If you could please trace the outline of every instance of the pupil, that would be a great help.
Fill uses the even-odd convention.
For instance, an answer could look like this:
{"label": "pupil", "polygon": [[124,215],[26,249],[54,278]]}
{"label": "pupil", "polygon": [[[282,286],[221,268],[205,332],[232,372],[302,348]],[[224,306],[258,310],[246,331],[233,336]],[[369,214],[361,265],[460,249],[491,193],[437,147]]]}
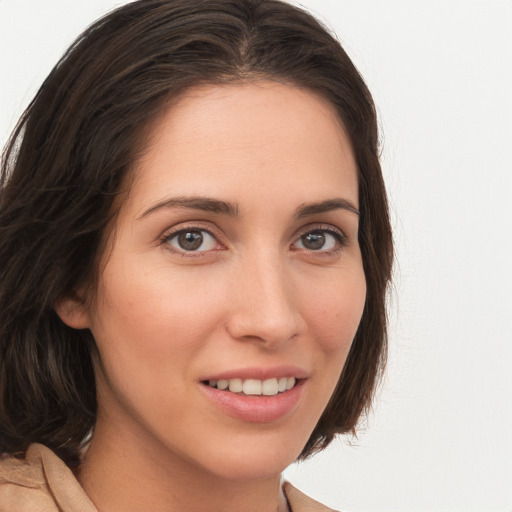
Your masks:
{"label": "pupil", "polygon": [[178,237],[178,241],[181,248],[185,250],[192,251],[198,249],[202,245],[203,241],[203,237],[201,233],[197,231],[192,231],[186,232],[181,233]]}
{"label": "pupil", "polygon": [[320,249],[324,246],[325,242],[325,235],[321,232],[314,232],[306,234],[302,237],[303,245],[307,248],[313,250]]}

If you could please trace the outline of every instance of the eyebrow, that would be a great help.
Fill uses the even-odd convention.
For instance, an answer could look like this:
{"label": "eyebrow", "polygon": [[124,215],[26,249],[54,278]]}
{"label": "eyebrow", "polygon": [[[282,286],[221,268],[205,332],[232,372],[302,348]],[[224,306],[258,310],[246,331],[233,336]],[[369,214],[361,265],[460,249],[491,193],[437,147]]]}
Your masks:
{"label": "eyebrow", "polygon": [[197,210],[233,216],[238,216],[238,205],[231,203],[206,197],[188,197],[175,197],[164,200],[149,208],[137,218],[137,220],[145,217],[161,209],[168,209],[177,207]]}
{"label": "eyebrow", "polygon": [[301,218],[317,214],[325,213],[330,211],[342,209],[355,214],[359,216],[360,212],[351,201],[341,198],[334,198],[322,201],[304,203],[297,208],[295,214],[297,218]]}
{"label": "eyebrow", "polygon": [[[232,216],[239,216],[239,209],[237,204],[211,198],[196,196],[198,197],[181,196],[166,199],[149,208],[136,219],[141,219],[161,209],[180,208],[184,208]],[[302,218],[335,210],[343,209],[359,216],[359,211],[351,201],[341,198],[334,198],[322,201],[304,203],[295,210],[295,217]]]}

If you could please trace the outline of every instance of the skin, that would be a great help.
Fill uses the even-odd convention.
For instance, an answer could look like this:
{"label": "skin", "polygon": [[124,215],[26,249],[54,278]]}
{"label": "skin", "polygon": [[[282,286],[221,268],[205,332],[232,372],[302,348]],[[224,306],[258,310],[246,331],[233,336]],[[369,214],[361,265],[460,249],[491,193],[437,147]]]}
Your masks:
{"label": "skin", "polygon": [[[335,388],[363,311],[366,288],[358,239],[358,215],[348,208],[334,207],[296,217],[298,207],[339,198],[358,208],[357,168],[349,139],[330,104],[309,91],[274,82],[206,86],[191,90],[173,104],[154,126],[147,150],[134,167],[134,180],[120,210],[92,302],[65,301],[56,308],[62,319],[72,327],[91,329],[100,352],[95,362],[99,410],[94,435],[77,477],[99,510],[131,512],[147,510],[191,512],[271,512],[287,510],[280,488],[280,473],[298,457]],[[307,373],[299,403],[288,414],[272,422],[256,423],[228,416],[202,392],[201,378],[236,368],[285,365],[295,365]],[[209,212],[190,206],[158,206],[169,198],[199,197],[230,202],[238,213]],[[207,239],[198,251],[181,250],[176,232],[186,229],[200,233]],[[343,238],[325,232],[325,246],[312,249],[302,235],[329,228]]]}

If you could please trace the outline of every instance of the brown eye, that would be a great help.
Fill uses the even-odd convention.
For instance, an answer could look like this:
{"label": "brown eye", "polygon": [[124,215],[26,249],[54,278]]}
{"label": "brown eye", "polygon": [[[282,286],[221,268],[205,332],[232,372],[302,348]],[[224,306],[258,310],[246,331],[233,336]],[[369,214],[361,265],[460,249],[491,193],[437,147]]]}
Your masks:
{"label": "brown eye", "polygon": [[324,230],[318,229],[306,233],[299,238],[292,246],[296,249],[304,249],[310,251],[327,251],[332,250],[343,245],[344,241],[344,237],[340,233],[329,230]]}
{"label": "brown eye", "polygon": [[215,248],[217,244],[216,239],[211,234],[204,230],[182,230],[168,237],[166,241],[174,250],[184,252],[202,252],[211,250]]}
{"label": "brown eye", "polygon": [[304,248],[311,250],[317,250],[322,249],[326,242],[326,237],[324,233],[319,231],[315,231],[302,236],[301,238]]}

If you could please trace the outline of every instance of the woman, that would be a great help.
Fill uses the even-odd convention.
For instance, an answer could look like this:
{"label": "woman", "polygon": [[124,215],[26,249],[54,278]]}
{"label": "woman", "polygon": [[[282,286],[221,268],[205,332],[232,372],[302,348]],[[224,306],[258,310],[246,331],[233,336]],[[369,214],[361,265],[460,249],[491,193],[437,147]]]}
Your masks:
{"label": "woman", "polygon": [[386,355],[385,295],[391,269],[392,247],[385,192],[378,157],[376,113],[368,89],[340,45],[310,15],[283,2],[248,0],[142,0],[123,6],[89,28],[58,63],[23,116],[4,155],[0,212],[0,345],[1,349],[0,424],[0,510],[161,511],[277,511],[327,510],[281,480],[281,472],[297,458],[302,459],[327,446],[336,433],[354,433],[358,418],[368,407]]}

